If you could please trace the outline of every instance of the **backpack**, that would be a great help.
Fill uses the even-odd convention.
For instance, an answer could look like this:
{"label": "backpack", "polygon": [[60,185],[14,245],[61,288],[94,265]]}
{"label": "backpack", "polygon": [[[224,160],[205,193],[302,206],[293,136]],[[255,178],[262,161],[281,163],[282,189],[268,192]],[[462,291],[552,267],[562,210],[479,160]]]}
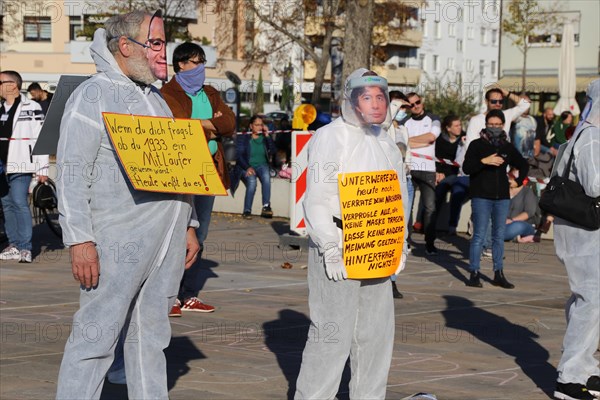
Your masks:
{"label": "backpack", "polygon": [[54,183],[50,178],[44,183],[38,182],[34,188],[32,192],[32,197],[33,203],[35,207],[48,210],[57,208],[58,203],[56,193],[56,188]]}

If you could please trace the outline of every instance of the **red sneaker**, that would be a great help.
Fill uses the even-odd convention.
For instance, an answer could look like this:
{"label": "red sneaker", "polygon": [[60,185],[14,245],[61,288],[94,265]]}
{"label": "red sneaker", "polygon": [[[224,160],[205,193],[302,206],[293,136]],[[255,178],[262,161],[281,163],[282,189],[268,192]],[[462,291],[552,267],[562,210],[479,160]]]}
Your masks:
{"label": "red sneaker", "polygon": [[201,312],[206,313],[214,312],[215,308],[214,306],[206,304],[201,301],[196,297],[191,297],[186,299],[181,309],[185,311]]}
{"label": "red sneaker", "polygon": [[182,317],[181,302],[177,299],[170,312],[169,313],[169,317]]}

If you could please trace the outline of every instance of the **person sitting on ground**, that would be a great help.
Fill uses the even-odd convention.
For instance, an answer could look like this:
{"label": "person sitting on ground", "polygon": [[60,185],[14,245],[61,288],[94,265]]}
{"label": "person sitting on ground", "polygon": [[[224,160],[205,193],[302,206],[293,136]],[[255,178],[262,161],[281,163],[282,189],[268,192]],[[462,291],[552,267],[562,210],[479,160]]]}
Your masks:
{"label": "person sitting on ground", "polygon": [[[538,199],[529,185],[518,186],[511,182],[510,187],[510,202],[508,216],[506,220],[506,224],[504,236],[504,241],[515,240],[520,243],[528,243],[536,241],[534,224],[536,223],[536,217],[538,209]],[[509,181],[514,181],[514,178],[509,177]]]}
{"label": "person sitting on ground", "polygon": [[552,147],[556,149],[562,144],[567,142],[567,130],[572,126],[573,120],[573,114],[569,111],[563,111],[560,116],[558,121],[553,125],[552,130],[553,135],[551,143]]}

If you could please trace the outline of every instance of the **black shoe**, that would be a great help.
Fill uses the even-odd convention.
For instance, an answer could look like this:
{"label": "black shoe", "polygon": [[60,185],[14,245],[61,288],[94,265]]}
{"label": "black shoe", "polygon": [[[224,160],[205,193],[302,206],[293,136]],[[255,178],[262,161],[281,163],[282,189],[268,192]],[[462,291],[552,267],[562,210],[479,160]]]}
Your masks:
{"label": "black shoe", "polygon": [[563,383],[557,382],[556,388],[554,394],[554,398],[562,400],[595,400],[595,398],[588,390],[585,385],[574,383]]}
{"label": "black shoe", "polygon": [[402,293],[397,289],[396,282],[392,281],[392,288],[393,298],[400,299],[404,298],[403,297]]}
{"label": "black shoe", "polygon": [[496,286],[499,286],[506,289],[513,289],[515,286],[509,282],[507,280],[504,275],[502,270],[498,270],[500,271],[495,271],[494,276],[494,280],[493,278],[492,284]]}
{"label": "black shoe", "polygon": [[471,272],[469,280],[466,284],[468,286],[472,287],[476,287],[480,288],[483,286],[480,279],[480,273],[477,271],[473,271],[475,272]]}
{"label": "black shoe", "polygon": [[248,220],[252,219],[252,216],[250,212],[244,212],[242,216],[243,218]]}
{"label": "black shoe", "polygon": [[434,256],[438,254],[438,252],[437,248],[433,245],[426,245],[425,254],[429,256]]}
{"label": "black shoe", "polygon": [[591,376],[588,380],[586,384],[587,390],[588,388],[589,393],[598,398],[600,398],[600,376]]}
{"label": "black shoe", "polygon": [[262,208],[261,217],[264,218],[271,218],[273,217],[273,213],[270,206],[265,206]]}

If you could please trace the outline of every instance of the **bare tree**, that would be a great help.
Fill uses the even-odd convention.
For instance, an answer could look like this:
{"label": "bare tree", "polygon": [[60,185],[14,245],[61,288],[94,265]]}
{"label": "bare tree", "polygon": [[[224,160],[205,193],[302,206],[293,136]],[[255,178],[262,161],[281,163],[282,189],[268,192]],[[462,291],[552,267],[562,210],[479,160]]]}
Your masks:
{"label": "bare tree", "polygon": [[502,28],[504,32],[508,34],[514,45],[523,53],[522,78],[522,93],[524,94],[526,90],[527,70],[527,61],[528,51],[531,46],[530,39],[537,33],[552,30],[556,25],[557,19],[554,13],[558,10],[555,3],[549,10],[541,10],[537,0],[510,0],[508,7],[508,15],[502,20]]}

